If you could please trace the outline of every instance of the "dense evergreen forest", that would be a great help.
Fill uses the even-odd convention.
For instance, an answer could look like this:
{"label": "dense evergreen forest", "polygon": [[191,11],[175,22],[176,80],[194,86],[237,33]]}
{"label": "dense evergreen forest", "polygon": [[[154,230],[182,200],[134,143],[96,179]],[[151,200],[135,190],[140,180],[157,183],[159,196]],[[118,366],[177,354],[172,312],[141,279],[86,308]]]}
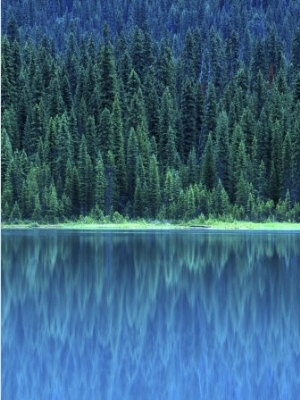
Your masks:
{"label": "dense evergreen forest", "polygon": [[300,0],[90,0],[9,0],[2,2],[2,132],[1,136],[2,220],[8,222],[22,221],[55,222],[90,217],[100,221],[106,216],[115,221],[123,217],[168,220],[188,220],[196,217],[261,221],[268,219],[300,221]]}

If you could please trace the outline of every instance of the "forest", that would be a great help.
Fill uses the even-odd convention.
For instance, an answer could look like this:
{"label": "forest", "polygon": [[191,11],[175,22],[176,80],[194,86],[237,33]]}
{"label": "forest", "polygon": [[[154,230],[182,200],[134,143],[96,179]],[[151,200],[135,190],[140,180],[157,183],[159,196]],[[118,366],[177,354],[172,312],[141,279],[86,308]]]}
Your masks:
{"label": "forest", "polygon": [[2,221],[8,223],[27,221],[42,223],[54,223],[89,218],[97,221],[131,219],[170,221],[205,219],[264,221],[268,220],[300,222],[300,2],[296,0],[90,0],[11,0],[2,2],[1,71],[2,75],[1,162],[1,207]]}

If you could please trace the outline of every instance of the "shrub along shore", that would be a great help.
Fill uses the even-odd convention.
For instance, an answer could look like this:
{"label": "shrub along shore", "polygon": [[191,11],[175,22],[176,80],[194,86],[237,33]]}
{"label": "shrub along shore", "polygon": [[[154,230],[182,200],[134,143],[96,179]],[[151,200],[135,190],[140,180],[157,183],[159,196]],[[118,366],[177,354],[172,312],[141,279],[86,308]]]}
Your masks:
{"label": "shrub along shore", "polygon": [[178,221],[174,222],[162,221],[147,221],[143,219],[137,220],[107,221],[95,221],[84,218],[77,221],[68,221],[60,223],[47,224],[25,221],[20,221],[8,224],[4,222],[1,226],[2,229],[30,229],[34,228],[47,229],[63,229],[86,230],[108,230],[112,229],[133,230],[167,230],[180,229],[184,230],[188,229],[197,230],[199,229],[208,231],[213,230],[250,230],[269,231],[273,230],[296,231],[300,231],[300,223],[268,221],[263,222],[241,221],[225,221],[210,219],[205,221],[196,219],[189,221]]}

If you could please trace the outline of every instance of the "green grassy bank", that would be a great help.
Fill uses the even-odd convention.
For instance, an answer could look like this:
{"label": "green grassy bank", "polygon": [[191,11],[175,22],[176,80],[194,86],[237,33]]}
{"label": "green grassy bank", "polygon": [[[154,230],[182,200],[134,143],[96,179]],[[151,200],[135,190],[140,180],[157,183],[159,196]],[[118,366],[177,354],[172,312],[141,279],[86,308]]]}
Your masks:
{"label": "green grassy bank", "polygon": [[35,228],[46,229],[48,228],[86,230],[100,230],[119,229],[132,230],[175,229],[199,229],[203,228],[209,230],[260,230],[264,231],[271,230],[283,230],[300,231],[300,223],[282,222],[272,222],[268,221],[264,222],[236,221],[230,221],[230,222],[214,220],[206,220],[205,222],[196,220],[180,222],[176,222],[146,221],[144,220],[130,221],[125,220],[120,222],[109,222],[85,221],[69,222],[53,224],[21,223],[23,222],[12,224],[2,224],[0,229],[14,229]]}

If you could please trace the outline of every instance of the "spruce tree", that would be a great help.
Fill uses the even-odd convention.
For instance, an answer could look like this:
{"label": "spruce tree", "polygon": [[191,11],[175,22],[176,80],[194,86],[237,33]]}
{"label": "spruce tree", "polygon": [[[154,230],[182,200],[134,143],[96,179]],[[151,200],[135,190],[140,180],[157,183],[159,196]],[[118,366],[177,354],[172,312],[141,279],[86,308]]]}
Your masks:
{"label": "spruce tree", "polygon": [[125,163],[124,135],[124,132],[122,116],[120,104],[118,96],[114,100],[112,111],[111,120],[112,124],[113,144],[113,148],[110,150],[114,153],[118,186],[121,204],[121,208],[125,207],[124,206],[127,195],[127,177]]}
{"label": "spruce tree", "polygon": [[135,175],[137,163],[138,155],[138,142],[135,130],[131,127],[129,134],[127,145],[126,166],[127,170],[128,190],[128,195],[129,199],[133,200],[133,194],[136,186]]}
{"label": "spruce tree", "polygon": [[168,156],[166,152],[168,140],[168,133],[173,134],[174,136],[174,142],[176,145],[175,124],[175,111],[174,102],[168,87],[167,87],[164,92],[162,97],[160,111],[159,135],[158,150],[159,154],[159,158],[162,163],[166,160]]}
{"label": "spruce tree", "polygon": [[172,97],[175,93],[175,69],[174,62],[170,45],[167,40],[163,40],[160,47],[160,52],[158,62],[158,70],[160,85],[160,93],[163,93],[167,87],[168,87]]}
{"label": "spruce tree", "polygon": [[25,191],[24,190],[25,196],[25,203],[24,218],[31,218],[35,208],[36,204],[36,198],[39,194],[38,179],[38,172],[37,167],[35,167],[31,166],[26,178]]}
{"label": "spruce tree", "polygon": [[141,182],[139,178],[137,178],[136,185],[134,193],[134,216],[135,218],[139,218],[143,217],[145,211],[144,200],[142,189]]}
{"label": "spruce tree", "polygon": [[109,149],[107,156],[107,161],[105,167],[106,188],[105,199],[105,207],[106,215],[112,215],[114,211],[116,211],[118,207],[118,192],[117,181],[115,161],[113,153]]}
{"label": "spruce tree", "polygon": [[1,173],[2,177],[6,176],[6,172],[9,164],[12,158],[12,154],[13,154],[12,150],[12,146],[6,129],[2,127],[1,131]]}
{"label": "spruce tree", "polygon": [[224,110],[217,116],[216,137],[216,155],[217,173],[218,177],[221,181],[226,191],[230,190],[231,182],[230,159],[229,156],[230,152],[229,137],[229,123],[227,114]]}
{"label": "spruce tree", "polygon": [[46,193],[47,198],[46,203],[47,204],[46,215],[48,222],[53,223],[57,222],[57,217],[59,208],[59,204],[55,187],[52,183]]}
{"label": "spruce tree", "polygon": [[201,180],[208,190],[212,190],[214,187],[216,183],[216,170],[215,155],[213,142],[211,133],[209,133],[206,145],[205,145],[201,166]]}
{"label": "spruce tree", "polygon": [[92,165],[90,157],[87,150],[87,145],[85,136],[83,134],[80,146],[80,150],[78,167],[79,191],[80,213],[85,216],[90,212],[93,198],[92,193]]}
{"label": "spruce tree", "polygon": [[158,163],[156,158],[155,155],[152,155],[150,160],[149,181],[149,193],[148,197],[149,201],[149,205],[150,217],[152,218],[156,218],[159,210],[160,202],[160,183],[159,176]]}
{"label": "spruce tree", "polygon": [[168,169],[166,173],[165,181],[164,186],[164,194],[165,214],[167,219],[173,219],[175,216],[175,201],[176,193],[174,175],[174,171],[170,169]]}
{"label": "spruce tree", "polygon": [[74,198],[73,188],[74,190],[73,181],[73,165],[71,160],[70,157],[67,161],[66,166],[66,173],[64,187],[64,194],[66,203],[65,206],[66,211],[65,214],[66,217],[69,218],[72,216],[73,212],[73,206],[72,202]]}
{"label": "spruce tree", "polygon": [[215,139],[215,133],[217,118],[217,108],[216,95],[215,86],[211,83],[210,82],[208,89],[206,106],[205,123],[205,134],[202,138],[205,142],[200,144],[204,147],[208,136],[208,135],[211,131],[212,137],[212,139]]}
{"label": "spruce tree", "polygon": [[66,160],[73,160],[73,151],[70,131],[69,126],[69,121],[66,112],[64,112],[61,117],[57,117],[57,126],[56,124],[57,131],[58,163],[59,174],[64,183],[66,174]]}
{"label": "spruce tree", "polygon": [[114,149],[114,138],[112,124],[111,116],[110,112],[106,107],[101,113],[100,117],[99,132],[99,136],[97,140],[96,141],[97,144],[97,148],[101,150],[103,154],[107,155],[108,151]]}
{"label": "spruce tree", "polygon": [[183,85],[181,105],[181,114],[182,136],[182,145],[183,159],[186,163],[189,154],[192,149],[196,144],[196,104],[195,97],[194,88],[191,83],[190,79],[187,78]]}
{"label": "spruce tree", "polygon": [[21,221],[22,220],[22,216],[20,208],[18,203],[17,201],[15,202],[10,215],[10,221],[13,223],[17,223]]}
{"label": "spruce tree", "polygon": [[115,61],[112,46],[109,39],[109,34],[107,25],[105,25],[104,30],[104,43],[102,46],[101,50],[99,67],[100,67],[99,85],[100,93],[100,105],[103,111],[106,107],[111,113],[113,104],[117,91],[117,78],[116,74]]}
{"label": "spruce tree", "polygon": [[94,188],[95,196],[95,203],[99,208],[100,210],[105,211],[105,202],[106,186],[105,173],[105,169],[101,153],[99,151],[95,168],[95,184]]}
{"label": "spruce tree", "polygon": [[291,140],[292,150],[291,155],[292,177],[292,189],[290,194],[293,202],[300,202],[300,121],[299,117],[300,113],[300,102],[298,102],[295,109],[294,118],[293,128],[291,132]]}
{"label": "spruce tree", "polygon": [[144,99],[145,101],[145,107],[149,132],[149,135],[155,137],[157,143],[159,140],[159,100],[157,91],[158,85],[157,80],[155,76],[155,72],[153,67],[151,67],[148,72],[145,81],[143,92],[145,95]]}
{"label": "spruce tree", "polygon": [[285,136],[283,144],[282,153],[282,190],[281,195],[285,195],[285,194],[289,189],[290,193],[292,191],[293,171],[293,163],[291,163],[292,147],[291,133],[288,131]]}

